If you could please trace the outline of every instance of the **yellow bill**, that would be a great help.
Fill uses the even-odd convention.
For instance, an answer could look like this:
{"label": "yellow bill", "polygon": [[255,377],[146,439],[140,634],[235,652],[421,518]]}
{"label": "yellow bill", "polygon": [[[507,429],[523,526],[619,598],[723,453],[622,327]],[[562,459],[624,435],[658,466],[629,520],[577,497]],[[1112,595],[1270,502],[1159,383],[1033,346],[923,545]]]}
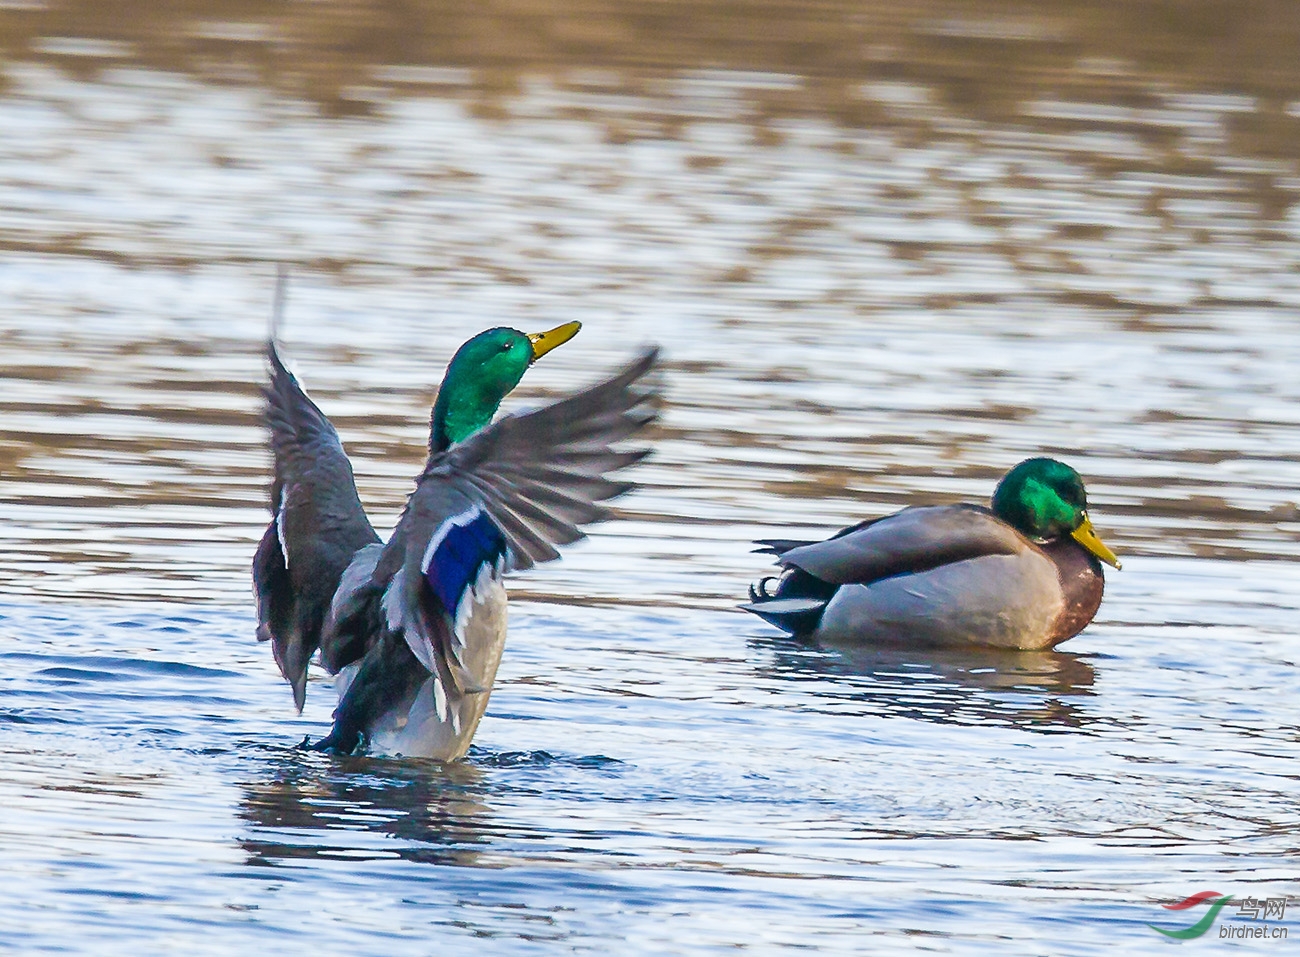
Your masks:
{"label": "yellow bill", "polygon": [[577,334],[581,327],[581,323],[577,321],[571,321],[544,332],[528,334],[533,350],[533,361],[537,360],[550,351],[567,342]]}
{"label": "yellow bill", "polygon": [[1111,565],[1118,570],[1122,567],[1119,558],[1101,540],[1095,532],[1089,517],[1085,513],[1082,523],[1071,533],[1073,538],[1089,552],[1102,561]]}

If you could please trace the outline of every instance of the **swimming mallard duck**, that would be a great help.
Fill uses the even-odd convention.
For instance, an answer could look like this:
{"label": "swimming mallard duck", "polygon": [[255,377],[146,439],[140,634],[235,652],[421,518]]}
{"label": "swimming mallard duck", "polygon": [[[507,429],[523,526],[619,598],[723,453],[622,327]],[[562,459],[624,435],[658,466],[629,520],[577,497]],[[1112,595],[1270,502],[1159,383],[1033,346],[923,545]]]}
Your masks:
{"label": "swimming mallard duck", "polygon": [[996,487],[991,509],[973,505],[909,507],[886,517],[853,525],[820,542],[773,540],[759,542],[785,569],[774,592],[768,593],[766,577],[750,589],[751,602],[741,607],[790,632],[828,641],[891,641],[942,646],[977,645],[1029,650],[1050,648],[1077,634],[1093,619],[1102,599],[1104,579],[1099,559],[1119,569],[1121,563],[1096,534],[1088,516],[1084,483],[1074,468],[1051,458],[1031,458],[1015,466]]}
{"label": "swimming mallard duck", "polygon": [[639,386],[656,361],[657,350],[649,349],[611,379],[545,407],[491,422],[500,404],[534,361],[575,336],[581,324],[572,322],[533,336],[503,327],[481,333],[464,344],[450,362],[432,411],[429,456],[390,540],[382,544],[361,507],[351,467],[334,428],[283,365],[272,337],[268,347],[272,383],[265,391],[275,470],[271,493],[272,518],[253,563],[260,640],[268,640],[300,711],[305,700],[307,662],[319,646],[321,664],[336,677],[340,697],[331,733],[314,747],[348,754],[361,748],[451,761],[465,754],[487,703],[506,637],[506,598],[502,575],[559,557],[556,547],[584,537],[579,527],[607,516],[600,503],[633,487],[607,476],[640,460],[649,450],[616,451],[611,445],[632,435],[653,419],[653,390]]}

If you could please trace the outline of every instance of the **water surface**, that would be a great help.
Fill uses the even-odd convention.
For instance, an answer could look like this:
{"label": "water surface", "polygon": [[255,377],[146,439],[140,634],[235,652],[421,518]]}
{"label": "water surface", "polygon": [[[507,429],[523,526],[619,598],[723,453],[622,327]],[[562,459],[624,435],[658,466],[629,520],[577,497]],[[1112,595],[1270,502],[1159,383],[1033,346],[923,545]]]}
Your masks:
{"label": "water surface", "polygon": [[[0,3],[0,582],[0,720],[7,947],[97,953],[313,946],[334,952],[527,951],[899,950],[1099,953],[1161,942],[1146,922],[1185,926],[1156,904],[1206,889],[1258,898],[1296,894],[1295,648],[1300,540],[1300,244],[1300,82],[1294,13],[1274,4],[968,3],[412,6],[393,14],[359,4],[168,4]],[[333,692],[317,673],[302,718],[253,631],[248,564],[264,523],[267,467],[258,391],[275,262],[294,272],[283,348],[342,434],[377,527],[390,527],[421,463],[431,394],[455,345],[488,324],[540,329],[576,317],[584,333],[531,370],[510,407],[541,403],[612,369],[646,340],[665,344],[668,399],[638,491],[562,561],[515,579],[511,644],[473,752],[459,765],[327,758],[294,748],[327,729]],[[1087,479],[1097,528],[1125,559],[1094,625],[1058,652],[1008,657],[835,651],[795,644],[733,607],[767,565],[751,538],[821,532],[909,504],[984,499],[1010,464],[1041,451],[1068,459]]]}

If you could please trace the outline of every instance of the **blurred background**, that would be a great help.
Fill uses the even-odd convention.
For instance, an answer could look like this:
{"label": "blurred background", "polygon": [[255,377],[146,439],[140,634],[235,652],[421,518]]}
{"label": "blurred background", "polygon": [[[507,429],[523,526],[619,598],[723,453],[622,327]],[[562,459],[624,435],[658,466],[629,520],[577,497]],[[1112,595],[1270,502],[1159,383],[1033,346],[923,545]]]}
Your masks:
{"label": "blurred background", "polygon": [[[0,744],[5,945],[33,952],[94,942],[95,953],[216,952],[311,942],[323,952],[479,952],[487,939],[515,952],[776,949],[1108,954],[1159,939],[1146,923],[1185,927],[1157,905],[1207,888],[1265,899],[1295,890],[1294,649],[1300,587],[1300,6],[1290,0],[200,0],[0,0]],[[512,580],[512,640],[474,750],[464,765],[335,760],[292,750],[328,727],[334,694],[317,673],[302,719],[254,632],[248,566],[265,523],[268,468],[260,395],[276,262],[293,273],[282,348],[341,434],[376,526],[391,528],[423,460],[432,393],[458,343],[494,324],[534,331],[579,318],[583,333],[532,369],[507,408],[539,404],[596,379],[650,340],[664,344],[667,400],[637,492],[563,560]],[[807,648],[733,608],[770,565],[750,539],[820,533],[910,504],[985,500],[1009,466],[1040,452],[1066,459],[1086,477],[1096,528],[1124,559],[1094,625],[1058,652],[1008,658]]]}
{"label": "blurred background", "polygon": [[645,565],[636,588],[658,600],[731,598],[752,569],[732,576],[736,543],[770,523],[826,528],[918,500],[985,499],[998,475],[1039,449],[1072,461],[1088,479],[1099,527],[1127,554],[1291,558],[1300,550],[1297,199],[1300,177],[1300,9],[1272,0],[858,3],[26,2],[0,2],[0,347],[0,571],[9,594],[242,600],[263,506],[266,466],[258,399],[274,261],[294,267],[284,349],[342,432],[378,522],[392,521],[420,461],[431,394],[455,345],[489,324],[532,329],[575,317],[587,324],[581,338],[530,373],[520,394],[527,403],[577,387],[649,339],[666,344],[671,399],[645,495],[625,503],[632,522],[615,530],[670,561]]}

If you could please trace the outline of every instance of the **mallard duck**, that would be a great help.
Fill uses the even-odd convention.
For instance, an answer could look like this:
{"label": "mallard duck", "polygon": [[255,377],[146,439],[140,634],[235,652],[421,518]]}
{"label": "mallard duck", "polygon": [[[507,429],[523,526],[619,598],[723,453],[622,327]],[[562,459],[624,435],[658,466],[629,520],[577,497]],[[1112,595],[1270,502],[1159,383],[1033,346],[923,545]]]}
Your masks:
{"label": "mallard duck", "polygon": [[450,362],[432,410],[428,459],[391,538],[383,544],[363,512],[349,462],[333,426],[285,368],[272,335],[267,349],[272,381],[265,391],[274,462],[270,507],[273,514],[253,561],[259,640],[268,640],[300,712],[304,704],[308,660],[319,647],[321,663],[335,678],[340,697],[331,733],[314,747],[348,754],[360,750],[453,760],[465,754],[486,706],[506,638],[506,595],[501,576],[560,556],[556,548],[584,537],[579,526],[607,516],[600,503],[633,487],[608,476],[641,460],[649,450],[616,451],[611,445],[632,435],[652,420],[654,391],[642,383],[658,353],[649,348],[614,377],[548,406],[491,420],[532,363],[574,336],[581,325],[573,321],[537,335],[497,327],[466,341]]}
{"label": "mallard duck", "polygon": [[759,550],[776,555],[784,571],[778,578],[764,578],[750,589],[750,603],[740,606],[788,632],[828,642],[894,642],[941,646],[972,645],[1029,650],[1049,649],[1077,634],[1095,617],[1105,583],[1099,559],[1119,569],[1120,561],[1097,535],[1088,516],[1084,482],[1072,467],[1051,458],[1031,458],[1016,465],[996,486],[991,509],[971,504],[909,507],[891,515],[851,526],[820,542],[765,540]]}

